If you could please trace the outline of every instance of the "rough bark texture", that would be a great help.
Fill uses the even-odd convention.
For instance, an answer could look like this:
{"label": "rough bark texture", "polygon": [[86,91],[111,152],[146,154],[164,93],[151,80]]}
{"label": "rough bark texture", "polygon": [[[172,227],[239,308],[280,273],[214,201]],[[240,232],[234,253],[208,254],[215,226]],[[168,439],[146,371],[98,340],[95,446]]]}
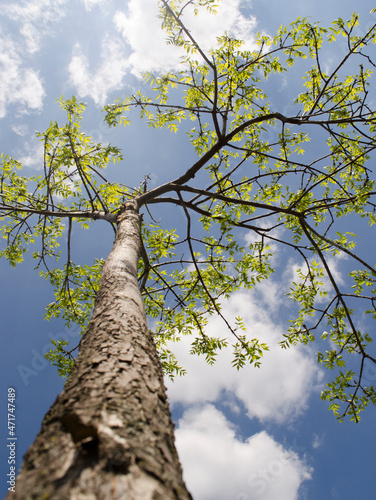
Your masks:
{"label": "rough bark texture", "polygon": [[130,500],[161,500],[192,499],[182,480],[181,468],[174,444],[174,434],[164,387],[162,372],[153,340],[149,334],[142,302],[137,282],[137,264],[140,244],[139,215],[131,206],[120,217],[114,246],[103,268],[100,289],[90,324],[82,339],[77,362],[63,390],[45,417],[40,433],[24,457],[24,462],[16,482],[16,493],[10,493],[7,498],[17,499],[92,500],[125,499]]}

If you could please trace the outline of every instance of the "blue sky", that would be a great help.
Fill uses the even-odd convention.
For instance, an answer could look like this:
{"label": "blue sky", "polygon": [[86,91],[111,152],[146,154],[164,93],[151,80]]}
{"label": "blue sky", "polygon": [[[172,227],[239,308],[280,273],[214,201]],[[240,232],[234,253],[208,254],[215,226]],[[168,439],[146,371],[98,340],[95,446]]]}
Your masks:
{"label": "blue sky", "polygon": [[[239,372],[232,369],[229,353],[224,352],[214,367],[207,366],[202,359],[188,356],[189,345],[184,341],[175,346],[176,355],[188,372],[185,377],[167,385],[175,422],[177,444],[188,486],[196,500],[310,500],[318,499],[365,500],[374,498],[375,409],[370,408],[359,425],[337,422],[319,398],[327,375],[315,364],[315,350],[298,348],[284,351],[276,346],[286,327],[289,306],[284,296],[283,281],[295,265],[278,253],[276,257],[281,264],[276,278],[261,286],[252,294],[238,293],[223,306],[228,316],[242,314],[251,336],[261,335],[272,346],[259,371],[249,367]],[[3,1],[0,12],[0,150],[21,160],[26,173],[32,175],[41,170],[41,147],[33,132],[46,130],[51,119],[64,120],[56,102],[57,97],[75,95],[89,104],[84,122],[85,131],[101,142],[111,142],[124,150],[124,161],[112,173],[128,185],[138,186],[147,174],[151,175],[150,188],[170,179],[186,168],[194,157],[186,136],[148,129],[145,124],[135,119],[130,128],[110,132],[103,124],[100,110],[104,104],[144,86],[140,76],[143,71],[176,68],[179,55],[174,48],[165,46],[156,16],[154,0],[41,0]],[[5,261],[0,261],[0,299],[2,348],[0,353],[3,436],[6,430],[5,408],[7,388],[11,386],[17,390],[17,464],[39,430],[42,418],[63,386],[63,382],[42,356],[50,347],[50,338],[65,338],[75,342],[79,336],[74,329],[68,331],[61,321],[43,322],[44,307],[53,300],[53,294],[47,282],[37,276],[32,259],[27,257],[24,263],[12,270]],[[348,18],[355,7],[361,16],[360,29],[364,31],[376,21],[376,15],[368,13],[374,5],[368,1],[357,2],[336,0],[256,1],[223,0],[216,18],[204,15],[186,21],[203,47],[208,48],[226,29],[252,44],[255,30],[273,34],[280,25],[306,15],[325,24],[337,17]],[[112,229],[99,220],[87,233],[74,228],[72,252],[81,263],[108,256],[113,238]],[[287,111],[298,85],[290,85],[283,79],[270,87],[270,99],[280,111]],[[1,494],[6,492],[5,475],[8,470],[6,444],[3,438],[0,445]],[[362,236],[371,252],[376,241],[365,228]],[[330,66],[341,51],[341,46],[326,55],[326,63]],[[213,333],[223,328],[215,318],[208,326]],[[179,229],[180,213],[177,209],[171,220]],[[375,382],[376,371],[369,368],[368,379]],[[338,260],[336,269],[339,274],[345,264]]]}

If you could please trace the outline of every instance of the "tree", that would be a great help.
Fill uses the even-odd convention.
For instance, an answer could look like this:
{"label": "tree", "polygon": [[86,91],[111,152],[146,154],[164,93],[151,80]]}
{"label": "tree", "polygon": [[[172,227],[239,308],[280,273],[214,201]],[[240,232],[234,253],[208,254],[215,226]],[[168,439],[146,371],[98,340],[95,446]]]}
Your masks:
{"label": "tree", "polygon": [[[360,310],[375,318],[375,268],[356,249],[350,229],[364,218],[371,226],[375,222],[374,177],[367,163],[376,147],[375,134],[376,115],[369,92],[373,62],[367,50],[376,41],[376,25],[360,36],[353,35],[358,21],[356,14],[346,23],[339,19],[326,29],[303,18],[279,30],[274,38],[259,34],[255,50],[244,50],[241,41],[224,35],[212,51],[205,53],[181,20],[186,7],[212,6],[212,0],[161,2],[161,16],[170,41],[185,50],[181,71],[160,76],[146,75],[153,91],[149,96],[138,93],[104,107],[108,126],[127,125],[133,108],[155,128],[166,127],[174,132],[189,119],[196,126],[187,130],[198,159],[192,166],[179,166],[179,173],[174,180],[149,190],[146,177],[137,190],[106,180],[102,169],[122,158],[118,147],[96,144],[80,130],[84,105],[73,98],[59,101],[68,114],[65,126],[54,123],[40,136],[44,146],[44,175],[27,179],[18,173],[22,165],[11,157],[2,157],[0,213],[7,245],[2,254],[13,265],[21,262],[29,244],[41,245],[33,254],[42,275],[55,287],[56,301],[47,306],[47,318],[63,316],[68,326],[75,322],[81,326],[83,335],[77,360],[62,341],[48,355],[62,375],[69,375],[64,389],[46,416],[40,433],[26,455],[16,488],[16,497],[45,498],[95,497],[100,498],[188,498],[173,441],[173,430],[163,386],[161,366],[171,377],[182,371],[169,345],[183,335],[193,335],[191,351],[214,363],[217,352],[231,343],[227,337],[210,338],[204,329],[211,314],[220,316],[233,339],[233,364],[238,370],[248,362],[258,367],[268,346],[259,339],[248,339],[241,318],[224,318],[220,304],[239,289],[249,290],[271,275],[273,245],[281,245],[299,261],[295,280],[285,288],[298,307],[281,347],[317,341],[319,362],[336,373],[323,395],[339,419],[347,415],[358,422],[360,410],[376,402],[375,387],[363,384],[365,364],[376,362],[370,346],[372,336],[361,328]],[[104,220],[114,226],[115,242],[108,259],[84,266],[72,263],[70,248],[73,223],[86,228],[90,221]],[[296,66],[303,72],[304,89],[296,98],[291,115],[285,115],[267,104],[267,82]],[[159,204],[182,207],[187,222],[183,235],[155,222],[149,210]],[[345,37],[348,49],[329,74],[324,73],[321,55],[326,43],[334,43],[338,37]],[[351,264],[348,281],[341,283],[334,272],[331,257],[345,254]],[[65,259],[58,250],[59,241],[66,230],[68,241]],[[359,61],[359,72],[347,75],[349,60]],[[241,231],[253,234],[249,246],[242,245]],[[65,262],[53,269],[53,260]],[[144,309],[153,329],[147,327]]]}

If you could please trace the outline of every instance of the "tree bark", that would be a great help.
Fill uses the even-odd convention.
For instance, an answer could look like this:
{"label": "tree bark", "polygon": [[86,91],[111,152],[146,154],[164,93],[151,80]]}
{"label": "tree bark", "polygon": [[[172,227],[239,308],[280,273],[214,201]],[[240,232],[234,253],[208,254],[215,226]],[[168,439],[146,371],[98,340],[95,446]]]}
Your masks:
{"label": "tree bark", "polygon": [[103,268],[99,291],[91,321],[81,341],[78,358],[63,390],[45,417],[39,434],[26,454],[15,487],[17,493],[8,493],[8,499],[59,500],[106,500],[110,499],[149,500],[192,499],[182,480],[182,473],[174,442],[174,427],[170,416],[161,367],[154,342],[149,332],[137,280],[137,265],[140,247],[140,217],[135,207],[129,204],[118,220],[118,228],[113,248]]}

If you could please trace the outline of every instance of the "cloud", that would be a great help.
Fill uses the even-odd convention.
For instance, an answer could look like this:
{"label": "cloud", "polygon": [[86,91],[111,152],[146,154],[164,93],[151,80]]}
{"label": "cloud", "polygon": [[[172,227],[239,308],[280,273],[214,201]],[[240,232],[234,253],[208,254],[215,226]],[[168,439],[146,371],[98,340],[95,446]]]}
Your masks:
{"label": "cloud", "polygon": [[15,41],[0,32],[1,43],[0,48],[0,72],[2,76],[0,83],[0,118],[6,116],[7,110],[10,104],[16,103],[20,105],[19,111],[24,114],[30,110],[41,111],[43,103],[43,98],[45,94],[42,81],[38,71],[24,65],[22,60],[18,53],[18,50]]}
{"label": "cloud", "polygon": [[44,93],[43,82],[38,70],[33,67],[35,63],[30,56],[40,50],[45,34],[51,35],[53,31],[52,26],[58,22],[65,14],[65,6],[68,0],[24,0],[19,2],[9,2],[1,5],[1,14],[6,21],[0,31],[0,70],[2,77],[0,84],[0,118],[5,117],[10,104],[17,104],[21,107],[17,110],[22,113],[42,110]]}
{"label": "cloud", "polygon": [[82,0],[84,4],[85,8],[85,9],[87,12],[91,11],[93,7],[98,6],[103,6],[108,3],[108,0]]}
{"label": "cloud", "polygon": [[43,158],[44,148],[43,144],[37,137],[33,137],[30,141],[23,143],[22,155],[19,158],[19,160],[22,164],[24,166],[36,169],[37,170],[41,170],[43,167]]}
{"label": "cloud", "polygon": [[122,35],[130,47],[132,52],[128,60],[129,66],[132,73],[139,77],[143,72],[152,70],[161,71],[166,71],[172,69],[179,63],[179,58],[182,52],[177,48],[166,44],[165,39],[165,35],[161,30],[161,20],[157,18],[157,3],[149,0],[130,0],[128,7],[128,15],[121,11],[116,12],[114,19],[115,27]]}
{"label": "cloud", "polygon": [[276,500],[296,500],[301,483],[311,478],[312,470],[292,451],[285,449],[264,431],[256,434],[243,441],[238,438],[234,428],[214,406],[207,404],[200,408],[194,408],[186,411],[180,420],[176,432],[176,444],[183,467],[185,481],[195,500]]}
{"label": "cloud", "polygon": [[[130,46],[132,51],[129,61],[132,73],[139,77],[144,71],[165,71],[173,69],[179,65],[180,58],[183,54],[180,48],[166,44],[166,33],[161,30],[161,21],[158,17],[158,6],[156,0],[130,0],[128,4],[128,12],[117,11],[114,17],[115,27],[122,35]],[[247,41],[247,48],[253,47],[255,22],[255,17],[245,18],[239,10],[240,0],[228,0],[219,3],[217,15],[213,15],[202,9],[197,17],[188,8],[184,16],[184,22],[202,48],[207,51],[216,44],[216,38],[222,35],[226,30],[231,34]]]}
{"label": "cloud", "polygon": [[68,68],[71,82],[77,89],[78,94],[82,97],[89,96],[99,105],[103,105],[107,98],[109,92],[121,88],[123,84],[123,79],[127,71],[128,65],[123,42],[111,36],[107,35],[103,40],[101,46],[100,64],[99,68],[95,71],[90,68],[90,63],[86,55],[83,53],[80,45],[76,44],[72,58]]}
{"label": "cloud", "polygon": [[18,135],[22,137],[23,137],[29,134],[29,128],[27,124],[23,123],[22,124],[14,125],[11,126],[12,130]]}
{"label": "cloud", "polygon": [[14,2],[2,5],[2,14],[16,22],[19,27],[19,33],[21,41],[18,36],[18,44],[22,43],[22,49],[30,53],[34,53],[40,49],[42,41],[44,35],[48,34],[52,34],[52,25],[58,22],[66,13],[66,6],[69,0],[24,0],[15,4]]}
{"label": "cloud", "polygon": [[317,449],[321,447],[324,443],[324,437],[323,435],[319,436],[320,435],[315,434],[313,438],[312,444],[312,448],[315,449]]}
{"label": "cloud", "polygon": [[[231,366],[232,354],[230,347],[219,353],[216,363],[212,366],[207,365],[202,357],[189,355],[190,339],[186,337],[170,346],[176,354],[178,360],[187,370],[187,374],[173,382],[166,381],[170,402],[188,405],[199,402],[225,402],[234,396],[244,405],[248,418],[257,418],[261,421],[271,421],[279,423],[291,421],[306,409],[309,397],[322,381],[322,373],[319,369],[311,352],[306,348],[299,346],[283,349],[277,343],[282,340],[283,331],[280,326],[272,322],[270,312],[273,308],[263,307],[257,301],[255,294],[239,292],[233,295],[223,306],[222,313],[228,318],[240,315],[245,322],[248,338],[258,338],[270,346],[270,350],[264,354],[261,368],[246,366],[238,371]],[[211,336],[224,338],[229,334],[219,318],[211,318],[206,332]]]}

